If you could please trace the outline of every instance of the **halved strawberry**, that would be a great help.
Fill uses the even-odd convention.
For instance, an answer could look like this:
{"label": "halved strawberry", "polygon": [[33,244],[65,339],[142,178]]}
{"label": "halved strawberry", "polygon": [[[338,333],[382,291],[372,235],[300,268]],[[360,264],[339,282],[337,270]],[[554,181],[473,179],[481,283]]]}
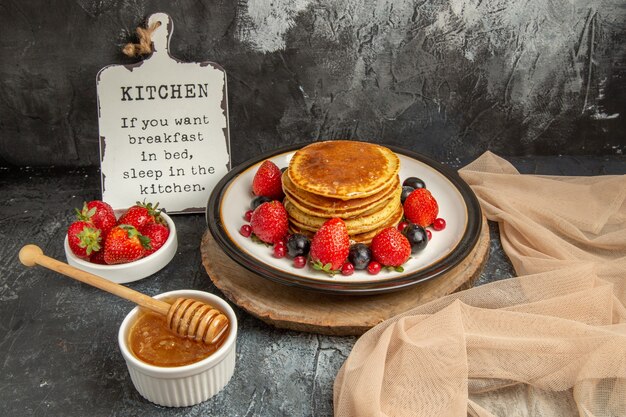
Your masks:
{"label": "halved strawberry", "polygon": [[411,246],[407,238],[395,227],[389,227],[382,230],[373,238],[370,246],[373,259],[383,265],[397,268],[404,264],[409,258],[411,254]]}
{"label": "halved strawberry", "polygon": [[115,227],[110,231],[105,243],[104,252],[104,259],[107,264],[117,264],[131,262],[141,258],[145,256],[146,250],[150,250],[150,239],[142,235],[134,226],[123,224]]}
{"label": "halved strawberry", "polygon": [[258,196],[264,196],[276,200],[282,200],[284,196],[281,179],[282,173],[276,164],[269,160],[265,160],[258,169],[254,177],[252,187],[254,194]]}
{"label": "halved strawberry", "polygon": [[332,218],[324,223],[318,230],[313,237],[310,248],[310,255],[313,268],[318,270],[322,270],[332,275],[340,269],[348,257],[350,244],[347,228],[343,220],[339,218]]}
{"label": "halved strawberry", "polygon": [[78,220],[89,221],[93,223],[96,227],[100,229],[102,237],[106,237],[109,232],[117,223],[113,208],[108,203],[98,200],[89,201],[84,203],[82,210],[75,209]]}
{"label": "halved strawberry", "polygon": [[100,244],[102,239],[101,236],[101,232],[92,222],[84,221],[74,221],[69,227],[67,232],[69,247],[76,256],[83,259],[88,259],[92,253],[100,250],[101,248]]}
{"label": "halved strawberry", "polygon": [[282,203],[278,201],[270,201],[262,204],[255,209],[251,218],[251,225],[252,231],[258,238],[264,242],[272,244],[282,240],[288,234],[288,215]]}
{"label": "halved strawberry", "polygon": [[437,217],[439,211],[437,202],[428,189],[420,188],[415,190],[408,196],[403,205],[405,217],[411,222],[424,227],[430,226]]}

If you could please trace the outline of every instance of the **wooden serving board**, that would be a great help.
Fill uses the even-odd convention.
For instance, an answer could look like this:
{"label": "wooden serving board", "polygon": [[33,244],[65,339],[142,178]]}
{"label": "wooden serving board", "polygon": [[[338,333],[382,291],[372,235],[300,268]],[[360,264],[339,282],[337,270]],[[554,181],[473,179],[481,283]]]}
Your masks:
{"label": "wooden serving board", "polygon": [[201,245],[201,251],[203,264],[210,278],[228,299],[252,315],[279,328],[331,335],[361,335],[375,325],[389,318],[432,300],[472,286],[475,280],[479,275],[487,259],[489,250],[489,231],[486,219],[483,217],[483,224],[477,244],[469,256],[453,269],[441,276],[406,289],[384,294],[358,296],[326,294],[280,284],[260,276],[239,265],[224,253],[214,239],[209,230],[205,232]]}

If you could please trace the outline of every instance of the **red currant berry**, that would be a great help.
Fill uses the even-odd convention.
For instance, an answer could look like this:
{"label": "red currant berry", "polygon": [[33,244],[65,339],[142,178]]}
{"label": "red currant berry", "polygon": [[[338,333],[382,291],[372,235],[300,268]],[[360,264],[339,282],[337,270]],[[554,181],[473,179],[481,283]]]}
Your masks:
{"label": "red currant berry", "polygon": [[246,221],[250,222],[252,216],[253,210],[249,210],[245,212],[244,217]]}
{"label": "red currant berry", "polygon": [[297,268],[303,268],[306,264],[306,258],[303,256],[296,256],[293,260],[294,267]]}
{"label": "red currant berry", "polygon": [[252,233],[252,229],[250,225],[243,225],[240,229],[240,234],[245,237],[250,237],[251,233]]}
{"label": "red currant berry", "polygon": [[375,275],[379,273],[381,269],[381,264],[375,261],[371,261],[373,262],[370,262],[367,268],[368,272],[373,275]]}
{"label": "red currant berry", "polygon": [[281,244],[281,242],[277,242],[274,246],[274,257],[278,258],[282,258],[286,256],[286,248],[284,244]]}
{"label": "red currant berry", "polygon": [[426,232],[428,240],[430,241],[432,237],[432,233],[431,231],[427,229]]}
{"label": "red currant berry", "polygon": [[341,274],[345,276],[348,276],[353,274],[354,272],[354,266],[350,263],[348,262],[344,264],[341,269]]}
{"label": "red currant berry", "polygon": [[405,221],[401,222],[400,222],[397,227],[400,232],[401,232],[408,226],[408,222],[403,222]]}
{"label": "red currant berry", "polygon": [[446,228],[446,221],[442,218],[436,218],[433,223],[433,229],[436,231],[440,231]]}

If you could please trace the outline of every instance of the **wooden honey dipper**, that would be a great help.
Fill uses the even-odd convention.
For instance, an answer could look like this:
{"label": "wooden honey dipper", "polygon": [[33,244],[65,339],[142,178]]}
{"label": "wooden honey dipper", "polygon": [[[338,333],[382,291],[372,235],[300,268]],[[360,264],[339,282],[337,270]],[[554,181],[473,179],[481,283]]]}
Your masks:
{"label": "wooden honey dipper", "polygon": [[98,288],[133,302],[140,306],[165,316],[169,328],[178,335],[211,344],[218,343],[227,333],[229,321],[225,315],[216,309],[202,302],[192,299],[178,298],[171,304],[151,297],[126,287],[44,255],[42,249],[35,245],[30,244],[23,247],[19,253],[19,258],[22,264],[29,267],[39,265],[87,284]]}

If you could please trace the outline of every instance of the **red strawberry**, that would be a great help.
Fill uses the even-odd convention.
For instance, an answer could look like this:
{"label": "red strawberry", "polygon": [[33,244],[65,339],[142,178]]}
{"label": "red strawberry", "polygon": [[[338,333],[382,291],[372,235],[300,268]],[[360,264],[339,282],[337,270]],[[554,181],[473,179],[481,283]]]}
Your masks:
{"label": "red strawberry", "polygon": [[371,246],[372,256],[374,260],[385,266],[399,267],[409,259],[411,252],[411,246],[407,238],[395,227],[389,227],[382,230],[372,239]]}
{"label": "red strawberry", "polygon": [[141,258],[145,256],[146,250],[150,249],[150,239],[144,236],[133,226],[123,224],[115,227],[110,231],[105,243],[104,252],[104,259],[107,264],[117,264],[131,262]]}
{"label": "red strawberry", "polygon": [[281,179],[282,173],[276,164],[269,160],[265,160],[258,169],[254,177],[252,187],[254,194],[258,196],[264,196],[276,200],[282,200],[284,196]]}
{"label": "red strawberry", "polygon": [[106,252],[102,249],[96,252],[93,252],[89,258],[89,262],[97,264],[106,265],[106,263],[104,259],[104,252]]}
{"label": "red strawberry", "polygon": [[288,234],[288,215],[283,205],[278,201],[270,201],[262,204],[256,208],[252,215],[251,222],[252,231],[258,238],[264,242],[272,244],[282,240]]}
{"label": "red strawberry", "polygon": [[69,247],[76,256],[83,259],[87,259],[92,253],[101,249],[100,243],[102,239],[101,236],[101,232],[93,223],[85,221],[74,221],[69,227],[67,232]]}
{"label": "red strawberry", "polygon": [[431,225],[437,216],[439,211],[437,202],[430,192],[430,191],[425,188],[420,188],[415,190],[408,196],[403,205],[405,217],[411,222],[424,227]]}
{"label": "red strawberry", "polygon": [[154,206],[150,203],[145,203],[137,202],[135,206],[130,207],[118,220],[117,225],[125,224],[134,226],[139,231],[143,234],[143,230],[148,224],[155,223],[164,223],[164,219],[160,216],[160,212],[158,209],[157,211],[158,203]]}
{"label": "red strawberry", "polygon": [[98,200],[94,200],[89,202],[84,203],[82,210],[75,209],[77,214],[78,220],[91,221],[95,226],[101,230],[102,237],[106,237],[109,232],[117,223],[116,217],[112,208],[109,204]]}
{"label": "red strawberry", "polygon": [[153,223],[145,226],[143,235],[150,239],[150,243],[151,249],[146,251],[146,256],[151,254],[160,248],[161,248],[168,238],[170,233],[168,228],[165,224]]}
{"label": "red strawberry", "polygon": [[322,270],[328,273],[333,274],[342,267],[348,257],[350,244],[347,228],[343,220],[339,218],[332,218],[324,223],[315,234],[312,240],[310,248],[310,256],[313,263],[313,269]]}

